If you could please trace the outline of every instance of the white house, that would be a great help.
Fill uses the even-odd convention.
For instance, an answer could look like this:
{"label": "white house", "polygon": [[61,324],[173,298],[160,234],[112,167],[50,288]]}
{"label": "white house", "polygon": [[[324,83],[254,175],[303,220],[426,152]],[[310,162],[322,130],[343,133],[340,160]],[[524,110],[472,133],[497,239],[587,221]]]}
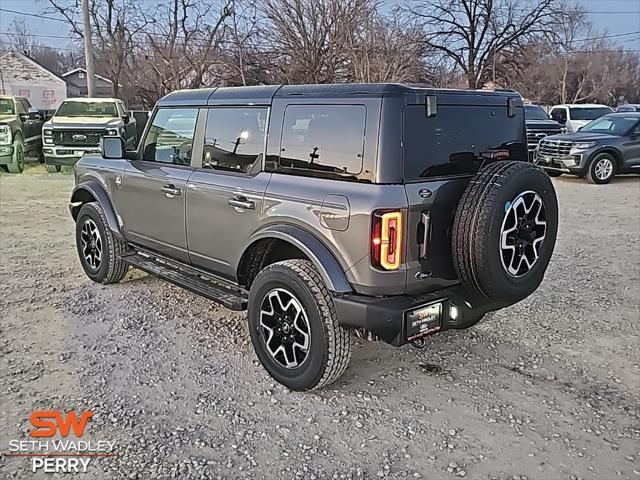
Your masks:
{"label": "white house", "polygon": [[16,51],[8,50],[0,53],[0,94],[22,96],[28,98],[31,105],[42,110],[55,110],[67,96],[67,85],[65,80],[51,72],[29,57]]}

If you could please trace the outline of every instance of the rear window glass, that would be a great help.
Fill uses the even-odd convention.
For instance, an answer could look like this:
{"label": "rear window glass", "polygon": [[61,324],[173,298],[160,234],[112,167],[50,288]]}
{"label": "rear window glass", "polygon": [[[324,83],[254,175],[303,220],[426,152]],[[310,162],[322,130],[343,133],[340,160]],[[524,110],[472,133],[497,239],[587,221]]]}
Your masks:
{"label": "rear window glass", "polygon": [[356,176],[362,171],[363,159],[366,107],[362,105],[289,105],[285,111],[280,154],[280,170],[294,170],[299,174],[306,174],[316,176]]}
{"label": "rear window glass", "polygon": [[507,107],[487,106],[438,106],[437,116],[426,117],[424,104],[405,107],[403,118],[403,138],[404,180],[409,181],[438,176],[475,173],[482,163],[477,157],[483,152],[494,149],[509,149],[512,159],[527,160],[523,109],[517,107],[515,116],[507,117]]}
{"label": "rear window glass", "polygon": [[572,120],[593,120],[612,112],[612,109],[605,107],[584,107],[580,108],[570,108],[570,115]]}

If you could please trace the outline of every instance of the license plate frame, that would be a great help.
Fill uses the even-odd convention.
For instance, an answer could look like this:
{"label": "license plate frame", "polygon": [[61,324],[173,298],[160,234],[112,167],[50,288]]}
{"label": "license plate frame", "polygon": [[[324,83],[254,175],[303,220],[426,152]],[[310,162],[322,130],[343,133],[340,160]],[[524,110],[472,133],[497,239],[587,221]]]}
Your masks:
{"label": "license plate frame", "polygon": [[443,305],[443,301],[423,306],[405,312],[405,329],[407,341],[413,341],[425,336],[438,332],[442,329]]}

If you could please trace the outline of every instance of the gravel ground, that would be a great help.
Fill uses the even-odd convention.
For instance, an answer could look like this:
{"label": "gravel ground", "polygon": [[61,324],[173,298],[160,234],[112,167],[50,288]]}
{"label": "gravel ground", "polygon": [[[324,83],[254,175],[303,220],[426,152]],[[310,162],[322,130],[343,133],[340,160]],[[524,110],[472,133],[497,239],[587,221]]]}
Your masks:
{"label": "gravel ground", "polygon": [[[429,338],[424,351],[353,339],[354,355],[347,373],[331,388],[308,394],[290,392],[273,382],[259,365],[250,344],[244,316],[133,270],[121,284],[104,287],[85,278],[75,254],[73,224],[67,209],[72,176],[28,174],[0,177],[0,223],[2,295],[0,299],[0,380],[1,387],[0,452],[8,452],[10,439],[28,439],[30,413],[35,409],[94,410],[84,439],[116,441],[116,457],[92,459],[88,474],[75,477],[108,479],[195,478],[294,478],[555,479],[640,479],[640,304],[640,181],[636,178],[618,179],[609,186],[594,186],[576,178],[554,179],[561,205],[561,222],[557,249],[543,286],[529,299],[497,313],[470,330],[446,332]],[[33,478],[28,459],[0,455],[0,473],[7,478]]]}

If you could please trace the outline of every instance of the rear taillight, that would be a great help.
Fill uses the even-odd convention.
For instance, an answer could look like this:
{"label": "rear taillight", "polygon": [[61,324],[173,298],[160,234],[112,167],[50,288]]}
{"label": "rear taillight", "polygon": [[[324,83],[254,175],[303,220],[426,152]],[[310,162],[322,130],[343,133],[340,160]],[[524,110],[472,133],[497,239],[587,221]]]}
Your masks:
{"label": "rear taillight", "polygon": [[403,230],[403,220],[401,211],[379,211],[374,213],[373,220],[371,242],[371,257],[373,266],[380,269],[387,270],[397,270],[401,265]]}

